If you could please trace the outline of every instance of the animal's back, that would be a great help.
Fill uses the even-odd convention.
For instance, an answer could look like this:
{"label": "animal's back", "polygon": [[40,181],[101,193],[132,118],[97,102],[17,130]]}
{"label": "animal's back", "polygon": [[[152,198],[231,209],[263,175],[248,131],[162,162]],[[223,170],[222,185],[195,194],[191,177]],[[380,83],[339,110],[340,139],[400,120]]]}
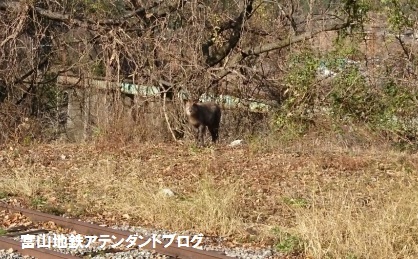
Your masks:
{"label": "animal's back", "polygon": [[200,119],[205,125],[209,125],[218,126],[220,122],[221,114],[221,110],[218,104],[214,102],[208,102],[204,103],[198,103],[199,110],[201,111],[200,114]]}

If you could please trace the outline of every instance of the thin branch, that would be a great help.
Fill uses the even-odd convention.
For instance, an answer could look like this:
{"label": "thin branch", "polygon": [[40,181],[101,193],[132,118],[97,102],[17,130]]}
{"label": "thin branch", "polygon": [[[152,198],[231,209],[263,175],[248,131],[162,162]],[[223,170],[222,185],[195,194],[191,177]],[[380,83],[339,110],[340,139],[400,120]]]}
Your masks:
{"label": "thin branch", "polygon": [[[250,47],[244,50],[237,54],[232,58],[230,62],[231,66],[229,67],[233,67],[237,65],[247,57],[249,56],[258,55],[267,52],[284,48],[292,44],[310,39],[322,32],[340,30],[348,27],[350,25],[347,23],[343,23],[341,24],[333,24],[329,25],[322,29],[311,32],[306,32],[294,37],[290,36],[286,39],[281,41],[263,45],[256,47]],[[213,79],[210,87],[214,85],[231,72],[231,69],[225,69],[217,75],[215,79]]]}
{"label": "thin branch", "polygon": [[[242,26],[245,22],[252,15],[253,11],[253,0],[249,0],[245,8],[235,20],[225,22],[218,27],[214,28],[215,32],[211,35],[209,40],[204,43],[201,47],[204,57],[206,58],[205,63],[210,67],[217,65],[220,62],[232,51],[238,43],[241,37],[241,32]],[[213,38],[215,38],[219,35],[224,31],[232,28],[232,35],[223,46],[211,55],[209,49],[214,43]]]}
{"label": "thin branch", "polygon": [[412,62],[415,58],[415,56],[411,50],[406,46],[404,41],[403,41],[399,35],[396,35],[395,37],[398,41],[401,46],[404,53],[409,61]]}
{"label": "thin branch", "polygon": [[[78,19],[74,18],[69,15],[61,13],[55,12],[43,8],[37,7],[33,7],[36,13],[48,19],[63,22],[69,24],[73,24],[80,27],[88,27],[88,25],[97,25],[108,26],[121,25],[125,24],[127,19],[134,17],[134,16],[143,14],[145,18],[146,11],[155,7],[159,4],[156,0],[150,7],[141,7],[131,12],[130,12],[118,19],[111,19],[97,20],[97,21],[89,19]],[[8,10],[20,8],[27,5],[23,3],[15,1],[10,1],[8,2],[0,2],[0,10]],[[159,13],[153,14],[158,17],[167,14],[165,13]],[[170,6],[167,10],[171,11],[174,9]]]}
{"label": "thin branch", "polygon": [[168,89],[164,91],[163,96],[163,111],[165,119],[167,126],[168,129],[172,136],[174,141],[177,142],[177,139],[174,133],[170,124],[169,119],[167,114],[166,105],[166,98],[167,92],[171,89]]}
{"label": "thin branch", "polygon": [[23,15],[17,17],[17,20],[19,20],[18,24],[15,26],[11,25],[14,27],[15,27],[14,32],[3,40],[0,44],[0,48],[2,48],[5,44],[11,40],[16,38],[22,30],[24,22],[26,21],[26,17],[25,13],[26,13],[28,8],[26,8],[21,12]]}
{"label": "thin branch", "polygon": [[24,80],[31,75],[37,70],[41,67],[42,67],[47,64],[48,60],[49,61],[48,57],[45,57],[37,66],[30,70],[22,76],[14,81],[13,84],[17,84],[23,82],[23,80]]}

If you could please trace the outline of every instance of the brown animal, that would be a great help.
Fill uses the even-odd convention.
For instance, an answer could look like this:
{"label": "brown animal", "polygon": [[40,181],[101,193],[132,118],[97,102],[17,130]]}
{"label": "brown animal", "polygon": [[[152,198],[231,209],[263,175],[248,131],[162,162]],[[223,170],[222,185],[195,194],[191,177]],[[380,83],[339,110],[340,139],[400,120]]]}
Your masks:
{"label": "brown animal", "polygon": [[197,131],[196,138],[196,142],[202,146],[203,146],[204,142],[204,136],[206,132],[206,126],[211,134],[213,143],[217,142],[219,135],[219,128],[221,117],[221,110],[218,104],[211,102],[199,103],[195,101],[185,101],[185,112],[190,124],[194,126]]}

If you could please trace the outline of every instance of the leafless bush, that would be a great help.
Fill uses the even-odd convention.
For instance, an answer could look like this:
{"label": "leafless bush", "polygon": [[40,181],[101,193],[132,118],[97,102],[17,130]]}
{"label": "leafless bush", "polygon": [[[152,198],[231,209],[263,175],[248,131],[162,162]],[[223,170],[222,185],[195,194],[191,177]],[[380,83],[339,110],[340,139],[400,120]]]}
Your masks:
{"label": "leafless bush", "polygon": [[[35,3],[12,1],[0,2],[0,29],[6,33],[0,35],[0,76],[2,83],[0,107],[7,102],[15,104],[16,112],[22,112],[22,116],[39,119],[41,130],[52,139],[60,135],[65,114],[62,86],[55,83],[58,76],[66,74],[84,78],[94,77],[118,83],[129,81],[134,84],[159,86],[161,91],[177,93],[182,89],[198,96],[204,93],[231,95],[243,98],[260,98],[275,106],[280,106],[286,97],[288,87],[283,79],[289,69],[286,57],[295,50],[312,44],[312,39],[327,31],[352,32],[364,23],[363,7],[356,1],[346,5],[326,5],[320,1],[310,1],[306,7],[298,1],[287,1],[283,2],[250,0],[242,1],[186,1],[182,0],[156,1],[102,1],[98,3],[78,0],[67,2],[43,0]],[[123,106],[123,99],[120,93],[114,93],[108,104],[113,115],[94,133],[90,128],[87,135],[116,135],[115,130],[120,127],[121,136],[141,135],[161,133],[162,139],[174,139],[183,134],[185,124],[180,113],[181,109],[175,98],[167,95],[166,100],[157,102],[160,106],[174,101],[173,105],[152,108],[157,115],[152,120],[139,112],[135,123],[125,121],[132,117],[128,108]],[[254,124],[258,115],[238,111],[225,114],[225,128],[228,136],[254,133],[256,128],[264,128],[267,124],[263,118]],[[137,123],[149,126],[149,131],[141,127],[136,134],[128,133],[130,129],[139,127]],[[92,114],[92,128],[100,124]],[[137,105],[136,110],[144,108]],[[168,84],[161,85],[162,80]]]}

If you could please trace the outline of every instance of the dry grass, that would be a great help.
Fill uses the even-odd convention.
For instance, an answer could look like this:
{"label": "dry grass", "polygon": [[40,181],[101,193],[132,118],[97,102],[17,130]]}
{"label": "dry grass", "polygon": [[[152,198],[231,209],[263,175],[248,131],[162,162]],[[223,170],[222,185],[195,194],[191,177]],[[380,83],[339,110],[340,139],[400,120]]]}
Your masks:
{"label": "dry grass", "polygon": [[[418,156],[382,149],[343,148],[313,141],[285,147],[277,142],[271,143],[254,140],[246,147],[235,149],[225,147],[196,149],[187,144],[178,146],[171,144],[131,146],[105,145],[71,145],[67,144],[41,145],[30,147],[17,147],[0,151],[0,196],[12,195],[17,196],[28,206],[40,208],[46,211],[65,212],[73,216],[93,218],[97,221],[137,224],[176,230],[189,230],[210,235],[221,235],[236,243],[255,245],[274,245],[279,250],[286,253],[297,253],[316,258],[413,258],[418,256],[418,197],[417,180]],[[169,188],[177,194],[173,197],[167,197],[159,193],[162,188]]]}
{"label": "dry grass", "polygon": [[296,231],[302,239],[306,240],[306,250],[316,258],[415,258],[418,254],[418,213],[418,191],[414,188],[408,188],[403,186],[404,190],[393,190],[386,192],[375,206],[367,205],[365,201],[360,202],[352,196],[351,192],[330,194],[326,195],[327,201],[322,197],[318,197],[318,204],[314,204],[310,210],[298,212],[296,218]]}

